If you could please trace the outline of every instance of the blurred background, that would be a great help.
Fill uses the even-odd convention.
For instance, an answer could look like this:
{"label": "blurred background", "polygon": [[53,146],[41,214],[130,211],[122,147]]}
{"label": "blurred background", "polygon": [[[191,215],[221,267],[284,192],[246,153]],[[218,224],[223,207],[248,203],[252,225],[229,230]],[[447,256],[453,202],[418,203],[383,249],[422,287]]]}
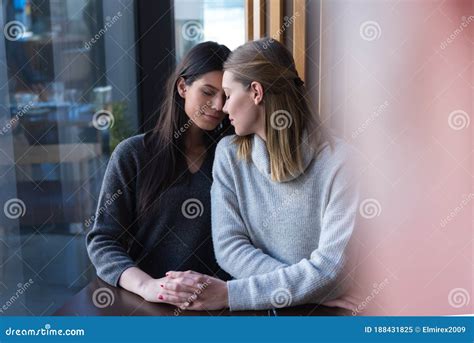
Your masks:
{"label": "blurred background", "polygon": [[353,293],[358,300],[355,315],[436,315],[473,313],[473,215],[474,211],[472,119],[474,92],[474,0],[52,0],[1,0],[0,25],[3,35],[0,42],[0,207],[0,315],[50,315],[95,276],[86,252],[84,237],[90,225],[108,158],[116,145],[126,137],[147,131],[153,127],[163,94],[163,85],[170,72],[186,51],[201,41],[214,40],[234,49],[246,41],[266,36],[284,42],[294,54],[298,70],[308,89],[308,96],[325,123],[360,152],[364,159],[363,177],[365,181],[360,210],[360,230],[356,236],[360,254],[354,264]]}
{"label": "blurred background", "polygon": [[[212,40],[228,45],[232,50],[245,42],[244,0],[160,1],[102,0],[1,0],[0,22],[4,35],[0,41],[0,161],[1,207],[8,203],[0,221],[0,307],[9,301],[7,315],[45,315],[53,313],[69,296],[81,289],[94,274],[85,250],[84,237],[91,217],[94,213],[102,179],[110,154],[120,141],[153,126],[157,107],[165,79],[175,64],[187,50],[201,41]],[[8,300],[31,279],[34,285],[17,301]]]}

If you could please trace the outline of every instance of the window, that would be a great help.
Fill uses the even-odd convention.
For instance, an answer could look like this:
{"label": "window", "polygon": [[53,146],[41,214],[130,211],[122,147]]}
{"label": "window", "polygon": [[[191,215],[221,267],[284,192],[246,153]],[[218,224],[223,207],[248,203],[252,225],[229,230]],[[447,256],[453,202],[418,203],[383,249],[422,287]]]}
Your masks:
{"label": "window", "polygon": [[232,50],[245,43],[245,29],[244,0],[203,0],[199,1],[187,0],[175,0],[175,34],[177,59],[181,58],[189,48],[202,41],[215,41],[226,46]]}
{"label": "window", "polygon": [[3,0],[0,20],[4,35],[0,43],[0,181],[1,185],[0,204],[2,208],[0,226],[0,299],[9,299],[31,279],[32,283],[18,301],[9,302],[5,315],[32,315],[51,314],[70,295],[82,288],[94,272],[87,255],[84,242],[84,234],[90,224],[89,219],[95,213],[96,201],[110,153],[120,140],[137,133],[137,111],[135,43],[133,1],[127,0]]}

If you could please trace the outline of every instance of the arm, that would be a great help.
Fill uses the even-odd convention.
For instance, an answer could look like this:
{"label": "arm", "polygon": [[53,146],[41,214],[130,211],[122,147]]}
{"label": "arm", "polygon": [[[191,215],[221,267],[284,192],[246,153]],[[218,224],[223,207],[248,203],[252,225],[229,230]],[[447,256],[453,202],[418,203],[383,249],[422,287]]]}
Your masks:
{"label": "arm", "polygon": [[324,213],[319,244],[318,248],[313,251],[310,256],[295,264],[261,275],[252,276],[244,279],[227,281],[230,310],[265,309],[274,307],[291,306],[307,303],[328,301],[339,296],[337,289],[341,284],[348,246],[355,224],[358,202],[358,183],[350,177],[349,167],[343,165],[335,174],[332,183],[329,199]]}
{"label": "arm", "polygon": [[211,188],[212,220],[212,234],[215,253],[218,264],[227,272],[235,278],[243,278],[258,274],[262,274],[282,268],[286,267],[287,265],[266,254],[260,249],[256,248],[249,239],[249,235],[245,225],[240,215],[239,206],[232,177],[232,173],[231,166],[225,151],[225,146],[219,144],[216,150],[216,155],[213,168],[213,183]]}
{"label": "arm", "polygon": [[106,282],[113,286],[119,286],[142,297],[147,301],[183,304],[193,293],[192,288],[184,282],[178,287],[173,288],[173,293],[167,293],[164,289],[164,285],[170,281],[166,277],[155,279],[139,268],[127,252],[124,241],[126,237],[136,235],[132,232],[134,222],[136,218],[135,209],[135,201],[136,195],[135,178],[138,172],[133,149],[130,142],[124,141],[117,146],[109,161],[100,193],[97,210],[92,230],[88,234],[86,238],[87,249],[91,260],[96,268],[98,276]]}
{"label": "arm", "polygon": [[127,252],[123,242],[132,224],[135,192],[132,180],[134,172],[132,164],[128,156],[130,147],[124,142],[117,146],[110,159],[104,176],[92,229],[86,236],[87,251],[91,260],[97,271],[97,275],[106,282],[113,286],[118,286],[121,274],[127,269],[136,265]]}

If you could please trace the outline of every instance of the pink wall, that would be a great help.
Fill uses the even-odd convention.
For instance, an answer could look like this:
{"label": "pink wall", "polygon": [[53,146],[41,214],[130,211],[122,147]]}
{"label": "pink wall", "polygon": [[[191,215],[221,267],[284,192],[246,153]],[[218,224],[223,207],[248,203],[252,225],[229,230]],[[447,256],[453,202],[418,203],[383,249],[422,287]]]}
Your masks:
{"label": "pink wall", "polygon": [[[445,315],[474,313],[473,273],[473,249],[474,164],[473,160],[474,36],[474,2],[470,0],[443,1],[421,0],[384,1],[324,0],[322,4],[321,65],[321,117],[358,149],[363,157],[364,200],[366,205],[361,211],[360,231],[357,240],[360,250],[353,295],[362,315]],[[307,69],[310,87],[317,87],[319,67],[310,60],[319,61],[313,45],[316,41],[311,37]],[[317,16],[317,6],[311,5],[308,17]]]}

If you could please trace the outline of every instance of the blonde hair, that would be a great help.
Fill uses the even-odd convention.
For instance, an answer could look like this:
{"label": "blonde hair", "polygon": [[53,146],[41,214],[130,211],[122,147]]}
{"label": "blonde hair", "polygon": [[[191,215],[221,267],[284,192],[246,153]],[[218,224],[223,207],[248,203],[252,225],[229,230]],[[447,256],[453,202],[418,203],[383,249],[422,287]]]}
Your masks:
{"label": "blonde hair", "polygon": [[[332,142],[320,120],[319,116],[311,111],[310,101],[306,97],[306,89],[296,70],[293,57],[286,47],[277,41],[266,39],[262,39],[255,41],[250,41],[234,50],[224,65],[224,70],[233,73],[234,80],[248,87],[255,81],[262,85],[264,92],[263,101],[265,112],[265,124],[266,144],[270,159],[271,180],[280,182],[299,175],[303,172],[303,154],[301,148],[304,130],[308,133],[311,146],[317,151],[321,144],[326,140]],[[237,136],[234,141],[238,146],[238,156],[243,159],[250,160],[252,135]]]}

